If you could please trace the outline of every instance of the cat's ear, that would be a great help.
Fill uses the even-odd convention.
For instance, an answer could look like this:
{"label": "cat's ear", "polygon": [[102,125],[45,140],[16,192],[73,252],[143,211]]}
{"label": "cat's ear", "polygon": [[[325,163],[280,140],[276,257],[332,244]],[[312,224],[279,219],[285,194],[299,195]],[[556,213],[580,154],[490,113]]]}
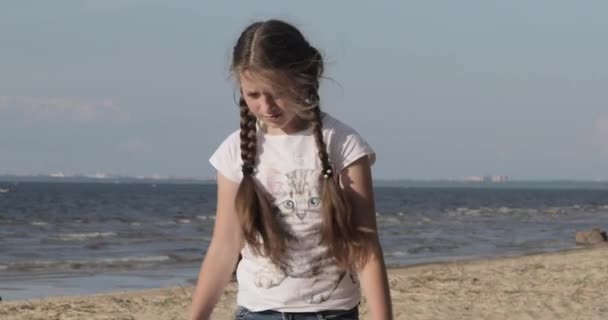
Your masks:
{"label": "cat's ear", "polygon": [[266,178],[267,186],[268,191],[273,195],[277,195],[286,192],[285,187],[286,189],[285,183],[284,174],[275,169],[270,169],[266,172],[268,177]]}

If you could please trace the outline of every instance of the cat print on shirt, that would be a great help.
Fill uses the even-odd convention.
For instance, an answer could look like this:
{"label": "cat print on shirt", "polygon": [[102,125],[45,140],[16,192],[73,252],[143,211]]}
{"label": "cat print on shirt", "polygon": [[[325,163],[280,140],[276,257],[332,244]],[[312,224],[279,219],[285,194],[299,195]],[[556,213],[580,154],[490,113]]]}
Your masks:
{"label": "cat print on shirt", "polygon": [[314,170],[295,170],[282,175],[275,172],[270,172],[268,187],[268,192],[272,195],[277,217],[290,239],[287,244],[286,261],[286,267],[279,267],[266,258],[261,259],[262,265],[256,274],[255,283],[259,287],[270,288],[280,285],[286,277],[299,278],[313,278],[312,288],[301,288],[301,293],[310,303],[315,304],[327,301],[347,272],[337,267],[330,258],[326,257],[327,247],[320,245],[321,237],[320,229],[322,222],[319,183],[319,172]]}

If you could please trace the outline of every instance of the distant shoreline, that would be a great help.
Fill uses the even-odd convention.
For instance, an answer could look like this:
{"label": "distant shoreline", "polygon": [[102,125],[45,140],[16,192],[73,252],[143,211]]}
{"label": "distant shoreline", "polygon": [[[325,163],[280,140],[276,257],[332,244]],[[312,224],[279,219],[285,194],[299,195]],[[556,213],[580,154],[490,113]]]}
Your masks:
{"label": "distant shoreline", "polygon": [[0,184],[10,184],[28,182],[37,182],[44,183],[48,182],[59,183],[110,183],[110,184],[117,183],[134,183],[157,184],[215,184],[215,179],[177,178],[168,178],[164,179],[150,178],[122,177],[118,177],[98,178],[77,176],[69,177],[34,176],[1,175],[0,176]]}
{"label": "distant shoreline", "polygon": [[[528,188],[537,189],[587,189],[608,190],[608,181],[576,180],[559,179],[549,180],[512,180],[500,182],[486,182],[440,179],[429,180],[401,179],[390,180],[386,179],[376,179],[373,184],[377,187],[422,188],[503,188],[508,189],[513,188],[524,189]],[[7,186],[13,184],[32,182],[37,183],[89,183],[132,184],[136,183],[147,184],[215,184],[215,179],[195,178],[147,178],[125,177],[115,177],[99,178],[78,176],[60,177],[42,176],[0,175],[0,186]]]}

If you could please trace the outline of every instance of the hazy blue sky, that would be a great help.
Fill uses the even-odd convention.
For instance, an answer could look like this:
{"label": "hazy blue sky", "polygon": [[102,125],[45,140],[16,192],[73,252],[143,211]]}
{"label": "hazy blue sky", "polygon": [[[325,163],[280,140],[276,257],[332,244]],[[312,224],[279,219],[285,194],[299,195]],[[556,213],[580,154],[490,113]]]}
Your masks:
{"label": "hazy blue sky", "polygon": [[329,80],[323,83],[322,100],[324,109],[356,128],[379,153],[374,175],[380,178],[459,178],[472,175],[506,175],[518,179],[551,179],[555,178],[608,179],[608,1],[593,1],[321,1],[171,1],[127,0],[19,1],[0,1],[0,173],[85,173],[106,172],[135,175],[213,176],[207,159],[224,137],[238,127],[238,119],[228,67],[231,48],[240,31],[255,19],[282,18],[296,24],[325,55]]}

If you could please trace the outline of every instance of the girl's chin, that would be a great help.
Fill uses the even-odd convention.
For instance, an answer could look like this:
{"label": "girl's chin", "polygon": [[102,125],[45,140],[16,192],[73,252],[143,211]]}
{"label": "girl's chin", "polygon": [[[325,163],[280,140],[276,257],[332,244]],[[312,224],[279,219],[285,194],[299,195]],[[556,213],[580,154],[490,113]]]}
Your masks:
{"label": "girl's chin", "polygon": [[284,116],[282,115],[277,115],[279,116],[271,117],[263,117],[262,120],[264,123],[266,125],[270,127],[280,127],[284,126],[285,122]]}
{"label": "girl's chin", "polygon": [[280,129],[284,127],[285,125],[285,123],[279,121],[273,120],[271,121],[267,119],[262,119],[261,121],[263,126],[267,128],[276,129]]}
{"label": "girl's chin", "polygon": [[264,118],[260,119],[263,125],[266,129],[267,133],[274,134],[281,134],[295,132],[302,130],[298,126],[298,124],[293,121],[286,121],[283,116],[272,119]]}

